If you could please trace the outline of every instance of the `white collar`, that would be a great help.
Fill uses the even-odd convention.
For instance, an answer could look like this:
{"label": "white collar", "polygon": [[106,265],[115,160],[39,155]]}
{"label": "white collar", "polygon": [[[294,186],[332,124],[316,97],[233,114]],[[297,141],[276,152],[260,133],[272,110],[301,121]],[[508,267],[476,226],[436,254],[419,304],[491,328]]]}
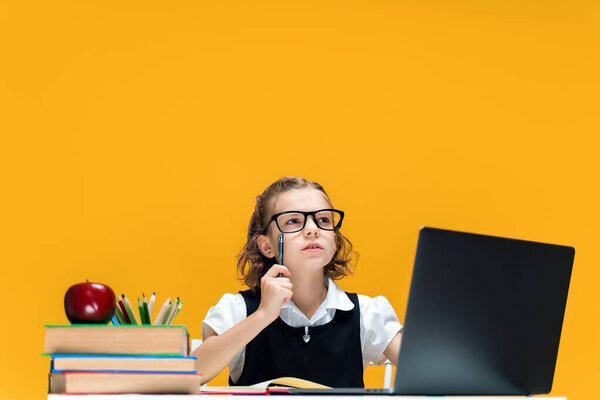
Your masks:
{"label": "white collar", "polygon": [[323,303],[326,309],[338,309],[344,311],[348,311],[353,309],[354,305],[347,295],[331,278],[327,278],[328,288],[327,295]]}
{"label": "white collar", "polygon": [[[353,309],[354,305],[345,292],[330,278],[326,278],[327,288],[327,295],[323,302],[315,312],[310,321],[312,323],[323,317],[323,315],[327,313],[327,310],[336,309],[346,311]],[[301,310],[290,300],[282,306],[282,311],[284,310],[305,317]]]}

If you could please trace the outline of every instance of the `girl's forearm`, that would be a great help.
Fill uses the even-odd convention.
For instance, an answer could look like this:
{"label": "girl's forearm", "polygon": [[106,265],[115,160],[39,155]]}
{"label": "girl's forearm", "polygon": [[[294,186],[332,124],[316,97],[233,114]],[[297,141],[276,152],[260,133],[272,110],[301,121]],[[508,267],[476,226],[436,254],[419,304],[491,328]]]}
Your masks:
{"label": "girl's forearm", "polygon": [[229,363],[237,353],[267,326],[273,322],[259,310],[256,311],[238,324],[220,335],[214,335],[207,338],[197,349],[192,352],[192,355],[197,357],[195,364],[197,370],[202,376],[202,383],[208,382],[221,372]]}

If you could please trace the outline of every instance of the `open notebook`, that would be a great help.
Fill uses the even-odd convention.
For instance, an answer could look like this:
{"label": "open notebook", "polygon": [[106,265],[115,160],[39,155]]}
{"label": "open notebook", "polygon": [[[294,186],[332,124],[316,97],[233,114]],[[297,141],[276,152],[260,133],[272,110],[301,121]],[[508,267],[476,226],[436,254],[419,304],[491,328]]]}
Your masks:
{"label": "open notebook", "polygon": [[289,393],[290,388],[317,389],[332,389],[330,387],[306,380],[292,377],[283,377],[262,382],[249,386],[202,386],[200,391],[204,393],[221,394],[257,394],[280,393]]}

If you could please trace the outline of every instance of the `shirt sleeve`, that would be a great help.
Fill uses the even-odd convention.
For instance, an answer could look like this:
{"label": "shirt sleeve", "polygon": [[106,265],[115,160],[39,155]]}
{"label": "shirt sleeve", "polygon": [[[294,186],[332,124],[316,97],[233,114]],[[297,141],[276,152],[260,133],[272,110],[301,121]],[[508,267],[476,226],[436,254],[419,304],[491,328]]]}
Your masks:
{"label": "shirt sleeve", "polygon": [[[241,294],[235,294],[225,293],[215,306],[211,307],[201,325],[202,339],[203,341],[213,332],[219,335],[231,328],[246,318],[247,311],[245,303]],[[245,346],[241,351],[237,353],[229,363],[229,374],[235,383],[241,375],[244,363],[245,355]]]}
{"label": "shirt sleeve", "polygon": [[363,356],[363,365],[365,368],[371,363],[380,365],[385,361],[385,357],[381,357],[389,344],[402,327],[393,308],[387,299],[381,295],[373,298],[359,294],[359,299],[361,319],[361,340]]}
{"label": "shirt sleeve", "polygon": [[216,305],[209,309],[201,325],[202,339],[205,340],[210,333],[214,332],[219,335],[226,331],[246,318],[246,306],[242,296],[238,294],[225,293],[221,298]]}

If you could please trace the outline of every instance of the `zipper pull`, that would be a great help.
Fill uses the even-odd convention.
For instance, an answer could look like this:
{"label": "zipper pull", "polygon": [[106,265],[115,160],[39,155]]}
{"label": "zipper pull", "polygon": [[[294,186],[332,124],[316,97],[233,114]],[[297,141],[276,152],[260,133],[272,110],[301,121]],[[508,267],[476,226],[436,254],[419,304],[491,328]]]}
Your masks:
{"label": "zipper pull", "polygon": [[304,342],[307,343],[308,343],[310,339],[309,330],[308,326],[305,326],[305,333],[303,337]]}

